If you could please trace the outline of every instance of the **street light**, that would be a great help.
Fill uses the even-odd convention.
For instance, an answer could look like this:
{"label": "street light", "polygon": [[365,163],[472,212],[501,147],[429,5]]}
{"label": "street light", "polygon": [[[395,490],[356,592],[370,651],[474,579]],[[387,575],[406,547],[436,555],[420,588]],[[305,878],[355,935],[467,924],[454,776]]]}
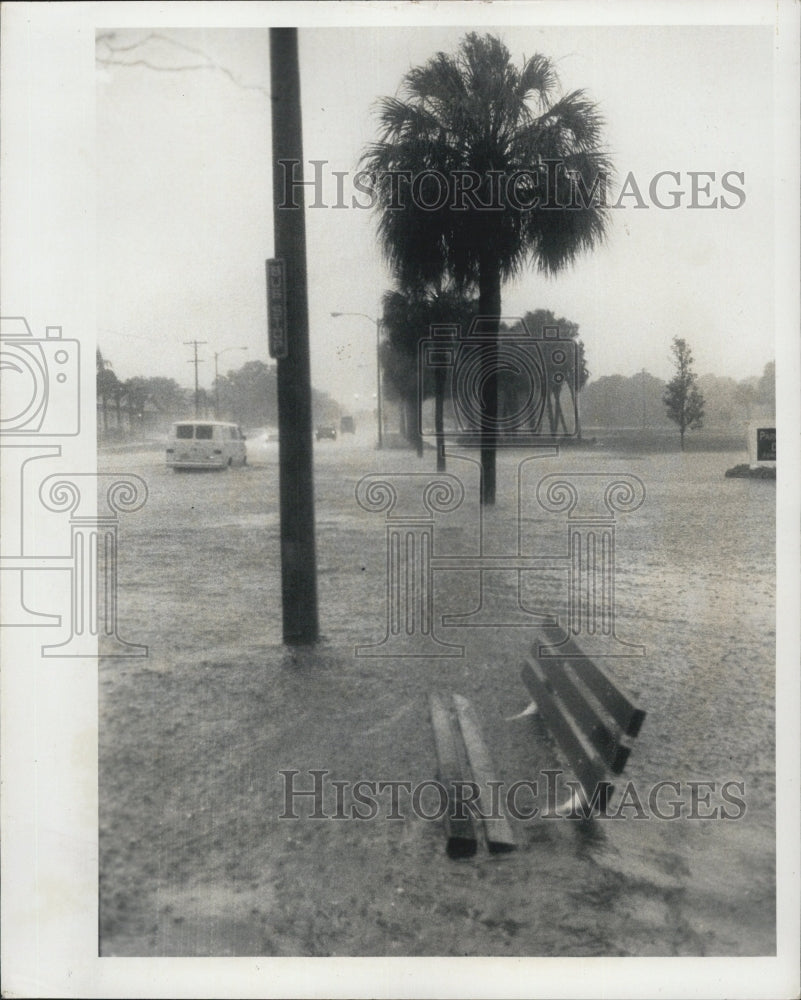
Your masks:
{"label": "street light", "polygon": [[214,384],[215,390],[215,419],[219,419],[219,398],[218,375],[218,358],[223,354],[230,351],[248,351],[247,345],[242,347],[230,347],[214,353],[215,369],[215,380]]}
{"label": "street light", "polygon": [[375,319],[367,314],[359,312],[331,312],[331,316],[335,318],[346,316],[359,316],[367,319],[376,325],[376,367],[377,389],[376,397],[377,403],[377,447],[380,451],[383,447],[382,404],[381,370],[380,359],[380,340],[381,318]]}

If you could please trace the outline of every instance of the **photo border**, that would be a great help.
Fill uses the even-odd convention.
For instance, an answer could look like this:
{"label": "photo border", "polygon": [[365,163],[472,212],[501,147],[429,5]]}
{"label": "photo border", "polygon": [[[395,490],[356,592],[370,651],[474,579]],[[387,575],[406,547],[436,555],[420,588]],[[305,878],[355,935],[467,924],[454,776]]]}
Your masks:
{"label": "photo border", "polygon": [[[777,958],[466,958],[462,959],[330,958],[131,959],[98,957],[98,704],[96,659],[48,660],[41,657],[42,636],[29,629],[5,629],[2,638],[3,991],[5,996],[130,997],[459,996],[560,997],[619,996],[766,997],[798,995],[799,937],[799,485],[799,221],[798,4],[735,2],[675,3],[509,3],[498,4],[265,3],[261,4],[176,3],[16,4],[3,6],[0,105],[4,137],[2,153],[2,312],[26,316],[36,336],[52,323],[82,343],[83,397],[80,439],[61,442],[63,467],[79,473],[96,472],[93,350],[96,338],[94,291],[94,150],[95,29],[128,26],[300,26],[494,24],[536,18],[538,24],[761,24],[775,26],[775,83],[777,404],[779,446],[777,548],[777,743]],[[43,544],[64,547],[54,536]]]}

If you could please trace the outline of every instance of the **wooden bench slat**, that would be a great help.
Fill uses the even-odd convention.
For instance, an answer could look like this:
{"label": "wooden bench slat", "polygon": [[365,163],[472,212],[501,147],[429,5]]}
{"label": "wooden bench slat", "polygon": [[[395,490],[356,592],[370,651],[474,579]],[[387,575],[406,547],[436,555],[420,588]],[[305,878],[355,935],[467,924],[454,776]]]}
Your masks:
{"label": "wooden bench slat", "polygon": [[472,772],[473,779],[479,787],[478,805],[483,818],[483,822],[488,850],[492,853],[508,852],[516,848],[516,841],[509,823],[498,807],[498,816],[492,816],[491,787],[489,783],[495,781],[495,772],[490,755],[482,736],[478,719],[469,700],[454,693],[453,700]]}
{"label": "wooden bench slat", "polygon": [[540,665],[535,661],[523,663],[522,678],[535,701],[545,724],[567,759],[576,777],[584,789],[590,802],[597,787],[602,786],[599,805],[602,810],[606,808],[606,803],[613,790],[606,777],[606,769],[603,762],[593,749],[570,716],[548,688],[547,678]]}
{"label": "wooden bench slat", "polygon": [[454,782],[468,781],[466,762],[459,748],[456,730],[448,705],[438,696],[432,693],[429,698],[430,712],[438,761],[438,777],[448,794],[448,808],[444,818],[447,837],[446,851],[450,857],[466,857],[474,855],[477,849],[476,830],[469,810],[464,810],[464,816],[458,816],[456,807],[460,802],[461,796],[454,786]]}
{"label": "wooden bench slat", "polygon": [[[576,664],[557,660],[551,661],[547,660],[539,663],[546,680],[546,684],[556,692],[571,714],[582,731],[587,737],[613,773],[618,774],[622,772],[630,753],[630,748],[621,742],[617,727],[611,728],[604,719],[596,710],[586,693],[581,678],[575,671]],[[527,660],[532,666],[534,661]]]}
{"label": "wooden bench slat", "polygon": [[[598,699],[627,736],[636,737],[639,732],[646,713],[636,706],[631,696],[617,681],[613,681],[604,669],[583,653],[575,641],[560,626],[541,631],[533,650],[535,658],[560,662],[564,662],[568,657],[577,674]],[[545,655],[540,652],[543,646],[548,651]]]}

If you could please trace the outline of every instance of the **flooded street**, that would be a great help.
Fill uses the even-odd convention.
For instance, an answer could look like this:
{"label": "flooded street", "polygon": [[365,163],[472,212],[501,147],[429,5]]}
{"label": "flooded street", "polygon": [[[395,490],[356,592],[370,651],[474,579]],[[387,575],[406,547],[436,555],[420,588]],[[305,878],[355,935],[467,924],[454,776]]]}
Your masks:
{"label": "flooded street", "polygon": [[[465,489],[462,503],[433,517],[433,562],[467,556],[548,556],[549,567],[486,572],[445,566],[434,573],[433,630],[438,641],[465,650],[457,656],[412,655],[377,646],[388,634],[387,518],[430,515],[406,489],[433,475],[434,452],[374,451],[369,440],[349,437],[315,444],[318,580],[322,642],[312,650],[289,650],[281,645],[277,443],[251,439],[248,467],[217,474],[174,474],[156,450],[100,454],[99,471],[138,474],[150,491],[143,509],[120,522],[119,617],[122,638],[149,646],[149,656],[100,662],[100,930],[103,955],[685,955],[767,955],[775,952],[775,482],[723,479],[726,469],[744,460],[740,453],[706,452],[647,454],[571,449],[530,460],[517,450],[499,453],[499,501],[480,523],[473,456],[448,456],[448,471]],[[528,704],[519,669],[535,635],[526,625],[491,618],[500,607],[519,615],[567,613],[566,513],[545,511],[537,499],[539,482],[558,473],[583,486],[625,474],[645,487],[641,506],[615,515],[615,635],[644,654],[608,659],[605,665],[648,713],[617,789],[627,806],[589,826],[548,815],[547,770],[561,766],[558,754],[536,717],[508,721]],[[454,861],[445,856],[442,823],[416,816],[401,788],[397,818],[393,818],[389,792],[377,796],[379,814],[368,820],[352,817],[352,782],[430,782],[437,770],[427,699],[431,692],[464,694],[474,705],[501,782],[538,781],[537,796],[520,794],[521,808],[537,803],[539,815],[512,820],[520,849],[510,855]],[[391,511],[356,501],[357,484],[368,474],[395,483],[398,504]],[[287,780],[296,791],[313,789],[313,770],[325,772],[324,818],[313,818],[314,796],[287,798]],[[443,616],[463,616],[461,625],[442,623]],[[339,800],[334,781],[348,786]]]}

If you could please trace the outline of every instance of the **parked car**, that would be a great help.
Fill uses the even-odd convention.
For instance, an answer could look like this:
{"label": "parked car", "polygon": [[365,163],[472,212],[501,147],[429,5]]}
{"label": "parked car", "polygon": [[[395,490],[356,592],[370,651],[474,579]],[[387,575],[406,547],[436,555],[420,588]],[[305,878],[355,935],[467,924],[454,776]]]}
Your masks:
{"label": "parked car", "polygon": [[187,469],[226,469],[235,465],[244,466],[247,462],[246,438],[238,424],[219,421],[196,420],[176,422],[171,429],[166,448],[166,465],[177,471]]}
{"label": "parked car", "polygon": [[336,426],[332,425],[318,425],[316,432],[316,440],[327,439],[336,440],[337,436]]}

